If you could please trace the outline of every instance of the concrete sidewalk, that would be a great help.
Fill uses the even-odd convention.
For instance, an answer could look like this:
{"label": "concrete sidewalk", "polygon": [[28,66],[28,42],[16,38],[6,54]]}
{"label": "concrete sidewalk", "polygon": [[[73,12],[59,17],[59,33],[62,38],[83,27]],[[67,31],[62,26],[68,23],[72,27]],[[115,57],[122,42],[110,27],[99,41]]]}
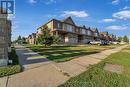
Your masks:
{"label": "concrete sidewalk", "polygon": [[32,51],[28,49],[23,47],[24,46],[18,45],[16,45],[15,48],[16,48],[16,52],[18,56],[20,64],[22,68],[22,70],[25,70],[23,71],[30,69],[36,68],[42,65],[47,64],[53,62],[51,61],[46,58],[43,57],[45,56],[42,56],[35,52],[32,52]]}
{"label": "concrete sidewalk", "polygon": [[[74,59],[70,61],[60,63],[56,63],[48,60],[48,59],[41,57],[40,61],[36,62],[34,61],[38,59],[40,58],[36,57],[41,55],[38,55],[38,54],[27,49],[22,47],[23,46],[16,46],[17,50],[16,50],[18,55],[20,59],[20,63],[23,68],[24,66],[24,70],[26,71],[13,75],[9,76],[7,87],[56,87],[61,84],[68,80],[69,78],[77,75],[87,70],[87,67],[89,67],[89,65],[97,64],[109,55],[113,53],[119,52],[121,50],[126,47],[127,47],[127,45],[125,46],[121,46],[114,49],[107,50],[100,53],[88,55]],[[0,78],[0,87],[5,87],[6,84],[4,84],[6,80],[6,76],[5,78]],[[34,57],[34,60],[33,59]],[[35,62],[32,62],[33,61]]]}

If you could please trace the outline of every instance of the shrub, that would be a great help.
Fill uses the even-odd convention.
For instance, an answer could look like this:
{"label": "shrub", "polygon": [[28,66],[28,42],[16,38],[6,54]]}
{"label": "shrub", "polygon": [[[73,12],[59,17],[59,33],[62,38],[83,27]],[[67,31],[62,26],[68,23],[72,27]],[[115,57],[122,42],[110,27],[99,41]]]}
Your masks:
{"label": "shrub", "polygon": [[11,75],[16,73],[20,72],[20,66],[18,65],[8,65],[10,66],[0,67],[0,77]]}
{"label": "shrub", "polygon": [[17,55],[14,47],[12,47],[11,51],[8,55],[10,61],[11,59],[13,62],[14,63],[7,65],[9,66],[0,67],[0,77],[11,75],[16,73],[20,72],[20,68],[19,64],[18,57]]}
{"label": "shrub", "polygon": [[13,61],[12,65],[14,65],[19,64],[18,57],[17,55],[14,47],[12,47],[11,51],[8,55],[10,61],[11,59]]}

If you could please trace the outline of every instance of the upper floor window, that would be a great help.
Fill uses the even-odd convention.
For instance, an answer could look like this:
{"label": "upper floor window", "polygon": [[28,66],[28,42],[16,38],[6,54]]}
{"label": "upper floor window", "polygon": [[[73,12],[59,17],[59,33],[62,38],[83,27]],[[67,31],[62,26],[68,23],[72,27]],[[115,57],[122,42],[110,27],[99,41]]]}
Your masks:
{"label": "upper floor window", "polygon": [[67,31],[72,32],[73,32],[73,26],[66,24],[65,23],[64,27]]}
{"label": "upper floor window", "polygon": [[79,29],[77,28],[75,28],[75,32],[78,32]]}
{"label": "upper floor window", "polygon": [[86,33],[85,29],[82,29],[82,34],[86,34]]}
{"label": "upper floor window", "polygon": [[91,35],[91,31],[89,29],[87,34],[90,35]]}
{"label": "upper floor window", "polygon": [[94,36],[98,36],[98,34],[96,33],[94,33]]}
{"label": "upper floor window", "polygon": [[57,23],[57,27],[59,30],[60,26],[60,23]]}

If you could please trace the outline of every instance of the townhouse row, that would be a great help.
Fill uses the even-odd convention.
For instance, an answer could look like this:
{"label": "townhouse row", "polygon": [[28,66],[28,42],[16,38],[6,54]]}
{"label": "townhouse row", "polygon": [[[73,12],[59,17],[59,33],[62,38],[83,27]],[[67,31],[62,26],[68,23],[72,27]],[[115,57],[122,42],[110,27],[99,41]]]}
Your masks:
{"label": "townhouse row", "polygon": [[43,30],[46,26],[50,31],[51,35],[55,35],[60,37],[60,43],[67,44],[79,44],[77,43],[83,44],[93,41],[105,40],[106,41],[114,41],[116,40],[116,36],[112,34],[110,34],[107,32],[99,32],[97,28],[92,28],[84,26],[86,25],[81,26],[77,26],[74,22],[71,17],[67,17],[66,19],[62,20],[53,19],[49,21],[40,27],[38,28],[36,33],[33,33],[26,38],[26,41],[30,44],[36,44],[38,35],[42,33],[42,28]]}

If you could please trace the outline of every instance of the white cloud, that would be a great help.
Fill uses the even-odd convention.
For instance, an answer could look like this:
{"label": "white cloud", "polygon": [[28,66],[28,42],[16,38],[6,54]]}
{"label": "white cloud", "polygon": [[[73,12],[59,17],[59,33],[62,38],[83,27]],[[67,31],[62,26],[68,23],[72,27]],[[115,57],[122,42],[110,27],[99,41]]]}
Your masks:
{"label": "white cloud", "polygon": [[125,30],[129,28],[127,26],[123,26],[114,25],[106,27],[106,29],[113,30]]}
{"label": "white cloud", "polygon": [[130,19],[130,10],[122,10],[124,11],[120,11],[113,14],[113,17],[120,19],[125,19],[123,20]]}
{"label": "white cloud", "polygon": [[116,4],[114,5],[119,4],[119,0],[112,0],[112,4]]}
{"label": "white cloud", "polygon": [[89,16],[88,13],[87,13],[84,11],[63,11],[62,17],[63,16],[68,16],[81,17],[88,17]]}
{"label": "white cloud", "polygon": [[56,0],[48,0],[44,3],[48,5],[50,4],[55,3],[56,3]]}
{"label": "white cloud", "polygon": [[126,6],[122,9],[125,10],[130,8],[130,7]]}
{"label": "white cloud", "polygon": [[28,0],[29,3],[32,4],[36,3],[36,0]]}
{"label": "white cloud", "polygon": [[102,22],[115,22],[117,20],[113,19],[103,19]]}

